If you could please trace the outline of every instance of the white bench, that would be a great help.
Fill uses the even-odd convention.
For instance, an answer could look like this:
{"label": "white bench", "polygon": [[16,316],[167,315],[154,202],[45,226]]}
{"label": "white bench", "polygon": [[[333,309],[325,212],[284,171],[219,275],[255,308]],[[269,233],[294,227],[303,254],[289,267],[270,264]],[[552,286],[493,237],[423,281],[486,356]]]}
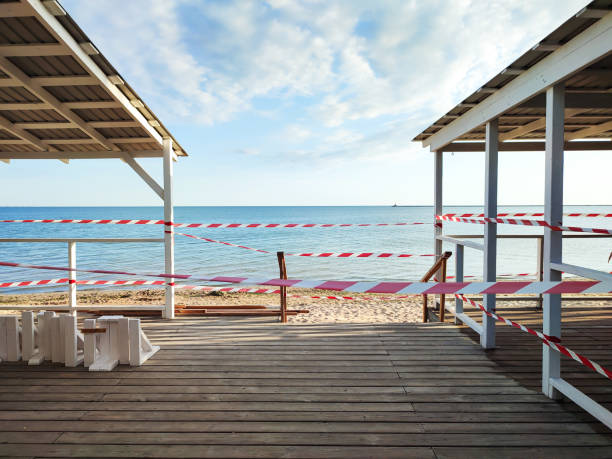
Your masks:
{"label": "white bench", "polygon": [[77,318],[69,314],[56,315],[53,311],[42,311],[36,314],[36,324],[34,313],[26,310],[22,314],[22,327],[21,334],[23,361],[27,360],[29,365],[38,365],[46,360],[58,363],[63,363],[68,367],[74,367],[83,362],[83,335],[77,331]]}
{"label": "white bench", "polygon": [[84,366],[89,368],[89,371],[110,371],[120,364],[128,364],[132,366],[140,366],[160,349],[161,347],[152,345],[142,330],[140,324],[140,319],[120,316],[103,316],[96,319],[85,319],[84,324]]}

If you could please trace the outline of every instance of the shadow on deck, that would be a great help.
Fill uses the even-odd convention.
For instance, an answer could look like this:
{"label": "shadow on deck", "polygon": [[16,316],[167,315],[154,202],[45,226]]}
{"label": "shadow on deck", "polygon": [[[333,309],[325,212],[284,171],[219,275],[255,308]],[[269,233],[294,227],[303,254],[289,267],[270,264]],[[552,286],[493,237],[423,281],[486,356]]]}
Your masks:
{"label": "shadow on deck", "polygon": [[[612,457],[612,436],[607,429],[572,403],[551,401],[539,393],[541,344],[533,337],[500,325],[497,351],[483,352],[475,343],[472,331],[448,324],[408,325],[272,325],[269,319],[209,319],[181,318],[171,322],[145,320],[146,333],[163,349],[141,368],[120,367],[111,373],[89,373],[82,368],[70,369],[48,364],[37,368],[16,364],[0,365],[0,455],[35,457],[289,457],[302,458],[361,457],[384,458],[398,457],[437,458],[510,457],[524,458]],[[563,330],[568,345],[605,365],[610,363],[610,315],[602,317],[606,322],[582,323],[591,313],[576,309],[575,322]],[[609,407],[612,384],[589,370],[564,360],[565,377]],[[535,320],[536,313],[517,310],[514,317]]]}

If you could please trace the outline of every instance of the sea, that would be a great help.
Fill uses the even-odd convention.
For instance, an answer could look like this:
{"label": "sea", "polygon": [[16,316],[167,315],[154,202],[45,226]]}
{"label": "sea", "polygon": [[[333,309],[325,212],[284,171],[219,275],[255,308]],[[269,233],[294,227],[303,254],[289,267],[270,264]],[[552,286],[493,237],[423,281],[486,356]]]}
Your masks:
{"label": "sea", "polygon": [[[429,254],[433,252],[433,208],[429,206],[390,206],[339,206],[175,207],[175,221],[184,223],[377,223],[422,222],[426,225],[398,226],[359,226],[320,228],[240,228],[226,229],[182,228],[181,232],[265,250],[273,253],[266,254],[220,244],[201,241],[177,235],[175,249],[175,270],[178,274],[278,277],[279,272],[276,252],[379,252]],[[322,280],[412,281],[420,279],[432,264],[432,257],[388,258],[323,258],[286,256],[288,278]],[[162,243],[77,243],[77,268],[147,272],[164,272],[164,248]],[[127,225],[0,223],[0,238],[163,238],[163,225]],[[0,211],[0,219],[163,219],[163,207],[2,207]],[[0,242],[0,261],[67,267],[67,243],[26,243]],[[564,239],[563,262],[605,271],[612,271],[608,258],[612,248],[612,238]],[[503,239],[498,242],[498,274],[536,273],[537,269],[537,240]],[[67,277],[64,272],[0,267],[0,282],[9,282]],[[482,252],[465,248],[465,275],[482,275]],[[483,225],[444,222],[444,234],[483,234]],[[566,225],[606,228],[612,227],[611,218],[570,218],[563,220]],[[498,234],[542,234],[542,228],[499,224]],[[566,206],[564,212],[612,213],[612,206]],[[65,286],[3,288],[1,293],[65,290]],[[499,208],[499,212],[542,212],[542,206],[509,206]],[[77,273],[77,279],[134,279],[138,277]],[[444,213],[475,213],[483,211],[481,207],[470,206],[456,207],[444,207]],[[450,258],[449,275],[454,274],[454,260]],[[453,244],[445,244],[445,250],[455,251]]]}

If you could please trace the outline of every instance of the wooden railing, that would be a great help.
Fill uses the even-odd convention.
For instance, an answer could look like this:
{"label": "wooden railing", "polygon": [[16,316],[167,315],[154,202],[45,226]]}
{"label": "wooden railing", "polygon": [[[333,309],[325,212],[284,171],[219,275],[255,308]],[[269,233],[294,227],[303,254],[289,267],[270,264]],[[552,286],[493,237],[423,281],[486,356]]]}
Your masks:
{"label": "wooden railing", "polygon": [[[438,258],[434,264],[421,279],[421,282],[428,282],[435,274],[439,272],[439,282],[446,282],[447,272],[447,260],[452,256],[452,252],[449,251],[445,252]],[[440,297],[439,308],[439,318],[440,322],[444,322],[445,312],[445,295],[441,293]],[[423,296],[423,322],[425,323],[429,320],[428,297],[425,293]]]}

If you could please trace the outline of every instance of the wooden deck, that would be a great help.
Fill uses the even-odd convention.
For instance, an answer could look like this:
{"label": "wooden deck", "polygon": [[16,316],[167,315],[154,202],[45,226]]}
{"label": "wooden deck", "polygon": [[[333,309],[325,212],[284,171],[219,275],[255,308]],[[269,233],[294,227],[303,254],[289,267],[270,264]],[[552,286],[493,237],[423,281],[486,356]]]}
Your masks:
{"label": "wooden deck", "polygon": [[[24,457],[180,457],[305,458],[360,457],[469,458],[484,457],[549,458],[612,458],[612,434],[571,402],[554,402],[540,395],[540,343],[528,334],[500,325],[497,350],[485,353],[475,343],[472,331],[450,325],[280,325],[263,318],[245,319],[180,318],[174,321],[145,320],[145,331],[162,350],[141,368],[121,368],[109,373],[94,373],[52,365],[29,367],[19,364],[0,364],[0,455]],[[594,311],[585,305],[568,308],[569,325],[564,329],[564,343],[605,365],[611,365],[612,313],[598,312],[598,322],[587,321]],[[612,400],[612,382],[564,359],[565,377],[609,407]],[[530,308],[507,315],[534,323],[538,315]]]}

